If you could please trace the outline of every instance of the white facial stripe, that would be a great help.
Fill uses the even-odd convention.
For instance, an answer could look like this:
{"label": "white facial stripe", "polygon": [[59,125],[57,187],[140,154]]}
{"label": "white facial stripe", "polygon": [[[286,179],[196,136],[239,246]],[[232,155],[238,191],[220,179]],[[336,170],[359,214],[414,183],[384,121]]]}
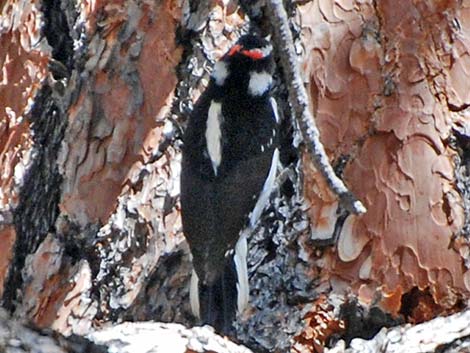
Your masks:
{"label": "white facial stripe", "polygon": [[261,53],[262,51],[263,57],[266,57],[271,54],[272,50],[273,49],[271,44],[269,44],[264,47],[260,48]]}
{"label": "white facial stripe", "polygon": [[221,136],[222,138],[221,125],[223,120],[221,103],[216,102],[212,101],[209,108],[205,134],[206,140],[207,149],[212,165],[215,175],[217,175],[217,169],[221,163],[222,155],[222,145]]}
{"label": "white facial stripe", "polygon": [[272,83],[272,76],[265,71],[260,72],[252,71],[250,74],[250,79],[248,89],[249,93],[254,96],[259,96],[263,94],[271,87]]}
{"label": "white facial stripe", "polygon": [[224,83],[228,75],[227,65],[226,63],[222,61],[218,61],[214,66],[211,76],[213,77],[215,81],[218,86],[222,86]]}

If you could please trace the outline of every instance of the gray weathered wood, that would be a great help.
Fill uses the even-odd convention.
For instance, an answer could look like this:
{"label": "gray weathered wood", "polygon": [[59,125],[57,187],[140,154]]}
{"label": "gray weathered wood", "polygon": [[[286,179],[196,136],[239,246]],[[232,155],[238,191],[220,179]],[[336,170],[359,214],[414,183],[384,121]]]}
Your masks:
{"label": "gray weathered wood", "polygon": [[409,324],[388,329],[384,328],[371,340],[353,339],[349,348],[344,348],[344,341],[340,341],[334,348],[325,350],[328,353],[402,353],[447,352],[470,352],[470,346],[468,338],[470,335],[470,310],[445,317],[440,317],[424,323],[416,325]]}

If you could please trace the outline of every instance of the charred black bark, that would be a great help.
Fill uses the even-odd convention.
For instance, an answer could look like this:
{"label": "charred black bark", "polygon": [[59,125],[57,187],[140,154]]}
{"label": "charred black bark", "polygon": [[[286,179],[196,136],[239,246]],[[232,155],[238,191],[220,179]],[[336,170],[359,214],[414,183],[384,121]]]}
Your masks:
{"label": "charred black bark", "polygon": [[27,255],[35,251],[48,232],[54,231],[54,224],[59,212],[58,206],[61,194],[60,190],[62,179],[56,163],[58,152],[64,133],[67,119],[52,97],[52,89],[46,84],[41,90],[35,101],[30,118],[34,142],[33,155],[34,160],[24,180],[24,184],[20,193],[19,204],[14,213],[14,220],[17,236],[15,247],[15,254],[6,285],[3,300],[4,306],[11,311],[15,310],[17,290],[21,288],[22,284],[21,272]]}
{"label": "charred black bark", "polygon": [[[34,252],[49,232],[55,232],[54,225],[59,213],[58,205],[60,200],[62,177],[59,172],[57,162],[58,155],[67,125],[66,111],[69,104],[68,99],[62,97],[62,89],[66,79],[59,85],[50,86],[49,80],[44,81],[43,86],[35,98],[33,106],[28,117],[31,125],[33,143],[32,162],[25,176],[23,185],[19,195],[19,203],[14,212],[13,218],[17,236],[14,257],[11,265],[2,300],[3,306],[12,313],[20,300],[16,294],[21,290],[23,283],[21,272],[27,256]],[[72,30],[63,7],[67,4],[57,0],[44,0],[42,8],[44,22],[42,32],[52,47],[53,65],[48,65],[55,80],[68,77],[70,72],[74,65],[73,39],[70,34]],[[74,10],[73,4],[69,4],[69,12]]]}
{"label": "charred black bark", "polygon": [[368,340],[372,338],[384,327],[392,327],[403,323],[403,319],[394,319],[390,314],[384,313],[379,307],[374,307],[367,309],[360,305],[357,300],[352,300],[341,305],[339,318],[345,321],[346,330],[341,338],[345,340],[347,345],[355,338],[362,338]]}

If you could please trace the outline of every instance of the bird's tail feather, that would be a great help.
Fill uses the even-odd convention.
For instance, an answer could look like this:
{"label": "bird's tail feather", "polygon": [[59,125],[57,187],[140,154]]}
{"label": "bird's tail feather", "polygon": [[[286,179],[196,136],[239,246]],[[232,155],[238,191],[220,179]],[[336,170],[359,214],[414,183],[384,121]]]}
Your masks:
{"label": "bird's tail feather", "polygon": [[229,334],[237,309],[237,294],[235,265],[232,256],[227,259],[225,267],[221,275],[212,283],[208,285],[199,283],[199,288],[200,318],[202,323],[212,325],[218,333]]}
{"label": "bird's tail feather", "polygon": [[229,334],[232,329],[232,324],[237,312],[242,312],[248,303],[248,296],[249,292],[246,259],[247,246],[246,245],[246,238],[242,235],[236,246],[235,251],[227,256],[224,268],[221,275],[212,283],[208,285],[203,284],[198,280],[197,275],[194,271],[192,276],[190,298],[192,310],[195,316],[199,317],[202,323],[212,325],[218,333]]}

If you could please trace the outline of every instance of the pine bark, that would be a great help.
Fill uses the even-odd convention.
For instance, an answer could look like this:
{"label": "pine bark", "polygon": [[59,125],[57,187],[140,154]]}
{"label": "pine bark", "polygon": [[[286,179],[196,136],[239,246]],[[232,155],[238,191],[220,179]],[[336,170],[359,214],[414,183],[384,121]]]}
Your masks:
{"label": "pine bark", "polygon": [[[314,0],[285,3],[302,77],[322,144],[337,174],[369,211],[363,216],[348,215],[315,166],[290,111],[286,78],[279,64],[274,92],[284,114],[281,147],[284,172],[271,203],[250,239],[249,266],[251,291],[249,309],[238,318],[234,340],[256,351],[283,352],[324,352],[326,347],[355,353],[358,344],[371,344],[371,351],[395,352],[387,342],[398,334],[395,344],[407,347],[423,339],[405,334],[424,321],[453,314],[454,320],[431,321],[424,329],[436,333],[446,330],[456,335],[434,335],[426,352],[465,349],[467,332],[458,325],[468,319],[465,310],[469,296],[470,124],[468,118],[470,83],[467,67],[470,47],[470,1]],[[125,321],[155,321],[195,326],[189,307],[188,287],[192,263],[182,233],[178,198],[182,132],[193,104],[206,85],[211,66],[234,42],[249,23],[268,33],[274,22],[259,1],[240,7],[238,1],[145,1],[5,0],[0,21],[0,299],[8,314],[0,313],[0,323],[23,321],[45,336],[62,335],[64,342]],[[182,341],[191,334],[171,324],[166,329],[181,333]],[[273,37],[277,52],[284,50]],[[187,351],[210,349],[190,346]],[[0,350],[8,346],[0,339]]]}

